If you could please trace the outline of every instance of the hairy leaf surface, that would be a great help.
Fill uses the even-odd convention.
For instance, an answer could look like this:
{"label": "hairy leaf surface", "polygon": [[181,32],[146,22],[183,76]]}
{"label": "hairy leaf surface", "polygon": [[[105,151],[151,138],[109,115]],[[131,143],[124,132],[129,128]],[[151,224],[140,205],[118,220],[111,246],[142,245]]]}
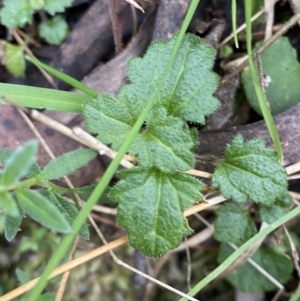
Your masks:
{"label": "hairy leaf surface", "polygon": [[22,177],[26,175],[28,171],[35,161],[35,156],[38,149],[38,145],[37,141],[32,140],[32,141],[27,142],[24,146],[17,148],[5,162],[5,167],[3,171],[3,184],[7,186],[15,183],[19,181]]}
{"label": "hairy leaf surface", "polygon": [[61,156],[56,158],[49,163],[43,170],[41,174],[42,177],[49,180],[58,179],[64,176],[68,175],[72,173],[83,166],[84,166],[92,160],[97,156],[96,152],[90,149],[83,149],[82,148],[66,153]]}
{"label": "hairy leaf surface", "polygon": [[[216,110],[219,105],[219,101],[213,96],[218,84],[218,78],[216,74],[211,71],[214,63],[215,53],[214,49],[206,45],[204,41],[192,34],[186,34],[177,53],[174,63],[162,88],[157,99],[157,103],[162,105],[168,109],[168,113],[194,122],[205,123],[204,117]],[[165,70],[178,35],[176,33],[168,42],[160,41],[154,42],[148,49],[143,58],[136,57],[129,60],[127,68],[130,84],[123,87],[120,91],[119,96],[125,95],[135,102],[140,102],[147,103],[157,86],[159,86],[163,78]]]}
{"label": "hairy leaf surface", "polygon": [[[29,178],[33,177],[40,173],[41,172],[39,167],[37,163],[35,162],[34,162],[27,171],[27,172],[24,176],[24,177]],[[0,163],[2,163],[5,165],[6,162],[9,158],[12,155],[13,151],[9,149],[0,149]]]}
{"label": "hairy leaf surface", "polygon": [[19,230],[20,230],[20,226],[23,218],[21,214],[20,214],[17,216],[12,216],[9,214],[5,214],[4,221],[4,225],[5,237],[7,240],[7,241],[11,242],[16,235]]}
{"label": "hairy leaf surface", "polygon": [[[260,272],[249,263],[247,262],[225,278],[234,286],[234,287],[249,294],[252,294],[260,292],[275,290],[277,287]],[[285,256],[274,251],[262,245],[255,253],[252,258],[255,262],[281,283],[284,284],[289,280],[293,270],[293,263]],[[218,262],[221,263],[234,251],[228,244],[222,243],[219,251]]]}
{"label": "hairy leaf surface", "polygon": [[134,247],[141,250],[146,256],[155,257],[161,256],[171,249],[173,249],[179,245],[183,236],[191,233],[192,231],[189,227],[187,221],[183,216],[183,211],[202,197],[199,191],[203,186],[201,182],[191,176],[180,173],[176,173],[172,175],[166,174],[159,170],[154,168],[150,170],[143,167],[135,167],[118,173],[121,179],[113,188],[110,195],[112,199],[119,203],[118,208],[118,224],[127,229],[129,237],[130,244]]}
{"label": "hairy leaf surface", "polygon": [[[50,195],[51,199],[55,205],[64,216],[65,216],[71,227],[79,212],[75,205],[70,202],[65,198],[55,193],[54,193]],[[88,226],[85,222],[81,228],[78,233],[80,236],[86,240],[89,240],[89,231]]]}
{"label": "hairy leaf surface", "polygon": [[71,233],[72,229],[69,223],[65,218],[65,217],[53,203],[38,192],[36,191],[24,189],[16,190],[16,193],[19,203],[25,214],[29,216],[37,222],[50,229],[62,233]]}
{"label": "hairy leaf surface", "polygon": [[11,195],[10,193],[6,191],[2,191],[1,193],[0,191],[0,208],[5,212],[3,213],[8,214],[15,217],[19,216],[20,213],[19,210],[18,206],[15,200]]}
{"label": "hairy leaf surface", "polygon": [[255,235],[257,231],[254,223],[252,220],[248,211],[242,209],[234,204],[230,203],[222,206],[216,211],[217,217],[214,223],[215,233],[215,238],[222,242],[230,242],[236,244],[240,244]]}
{"label": "hairy leaf surface", "polygon": [[287,184],[287,175],[285,169],[278,163],[276,154],[273,150],[266,148],[263,140],[256,139],[244,142],[242,136],[238,135],[233,140],[226,148],[224,159],[218,165],[213,177],[213,186],[220,189],[225,198],[231,198],[240,203],[244,203],[249,199],[255,202],[267,205],[273,204],[276,198],[282,196],[286,190]]}

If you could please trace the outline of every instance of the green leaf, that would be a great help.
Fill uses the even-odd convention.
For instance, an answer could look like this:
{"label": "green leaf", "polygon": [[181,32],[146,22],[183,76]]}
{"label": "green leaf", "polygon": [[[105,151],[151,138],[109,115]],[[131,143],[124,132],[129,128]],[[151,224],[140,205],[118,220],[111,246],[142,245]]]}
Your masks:
{"label": "green leaf", "polygon": [[16,191],[17,198],[21,207],[24,211],[24,213],[31,217],[35,221],[52,230],[62,233],[69,233],[73,230],[63,214],[59,210],[59,209],[46,198],[42,195],[36,191],[23,189],[22,189]]}
{"label": "green leaf", "polygon": [[[35,176],[41,172],[39,167],[37,163],[35,161],[30,167],[25,176],[23,177],[30,178],[31,178]],[[14,152],[8,149],[0,149],[0,163],[1,163],[5,164],[6,162],[12,154]]]}
{"label": "green leaf", "polygon": [[234,204],[230,203],[222,206],[216,211],[217,217],[214,223],[215,233],[215,238],[222,242],[230,242],[236,244],[240,244],[244,242],[250,238],[257,233],[257,231],[254,223],[252,220],[248,211],[242,209]]}
{"label": "green leaf", "polygon": [[220,189],[225,198],[231,198],[239,203],[244,203],[249,199],[255,202],[267,205],[273,204],[276,198],[281,196],[285,193],[287,186],[287,175],[285,169],[278,163],[276,154],[273,150],[266,148],[263,140],[256,139],[244,142],[242,136],[238,134],[226,148],[224,159],[220,161],[213,176],[212,183],[214,187]]}
{"label": "green leaf", "polygon": [[31,279],[29,275],[19,268],[18,267],[15,271],[17,277],[20,285],[22,285],[30,281]]}
{"label": "green leaf", "polygon": [[30,6],[33,10],[39,10],[43,8],[45,4],[45,1],[43,0],[29,0]]}
{"label": "green leaf", "polygon": [[97,154],[95,151],[85,148],[86,149],[80,148],[79,149],[66,153],[59,157],[53,160],[47,165],[46,165],[41,174],[41,178],[50,180],[57,179],[70,174],[87,164],[97,156]]}
{"label": "green leaf", "polygon": [[[252,294],[260,292],[269,291],[275,290],[277,287],[272,283],[262,274],[249,263],[247,262],[225,278],[234,286],[234,287],[246,293]],[[293,269],[293,263],[287,257],[276,252],[275,251],[264,246],[261,246],[255,253],[252,258],[256,263],[264,269],[277,280],[284,285],[288,281],[292,273]],[[221,263],[234,251],[229,245],[222,243],[219,251],[218,262]]]}
{"label": "green leaf", "polygon": [[60,45],[63,41],[68,35],[69,34],[69,30],[68,25],[65,20],[62,16],[56,16],[51,20],[40,23],[39,28],[38,26],[39,31],[39,35],[46,40],[49,44],[54,45]]}
{"label": "green leaf", "polygon": [[54,14],[64,12],[67,7],[71,6],[73,0],[45,0],[45,4],[44,8],[49,14],[54,15]]}
{"label": "green leaf", "polygon": [[201,182],[191,176],[181,173],[177,173],[170,175],[153,168],[149,170],[143,167],[133,167],[118,174],[121,179],[113,188],[110,194],[111,198],[118,203],[118,213],[117,220],[119,225],[126,228],[128,232],[130,244],[134,247],[141,250],[146,256],[155,257],[162,256],[168,251],[177,247],[181,242],[183,236],[191,233],[192,231],[189,227],[187,221],[183,216],[183,211],[188,207],[201,198],[200,189],[204,186]]}
{"label": "green leaf", "polygon": [[0,11],[0,15],[1,23],[8,28],[21,27],[22,27],[27,23],[31,23],[32,19],[33,10],[31,9],[30,5],[27,0],[17,0],[19,1],[4,0],[3,4],[3,8]]}
{"label": "green leaf", "polygon": [[[194,141],[187,126],[178,117],[167,116],[166,111],[162,108],[155,110],[148,116],[146,127],[138,134],[129,150],[129,154],[138,155],[140,164],[148,167],[155,166],[166,172],[178,170],[188,170],[194,166],[194,157],[191,149],[194,145]],[[85,107],[85,114],[87,118],[86,126],[89,130],[97,132],[99,138],[103,143],[112,144],[112,148],[117,150],[125,139],[130,131],[133,119],[129,111],[126,111],[126,106],[117,100],[109,102],[106,95],[105,98],[99,98],[88,103]],[[128,124],[125,123],[127,118]]]}
{"label": "green leaf", "polygon": [[20,228],[19,228],[21,224],[23,218],[21,214],[20,214],[17,216],[12,216],[8,214],[5,214],[4,221],[5,237],[7,241],[11,242],[16,235]]}
{"label": "green leaf", "polygon": [[[284,37],[280,37],[261,54],[261,60],[265,83],[266,97],[270,105],[272,114],[274,115],[282,112],[297,104],[299,101],[300,87],[298,84],[300,80],[300,66],[297,57],[296,50],[291,45],[288,38]],[[254,110],[261,115],[261,112],[252,81],[250,71],[249,69],[245,69],[242,73],[242,83],[249,103]]]}
{"label": "green leaf", "polygon": [[[76,218],[77,217],[79,212],[75,205],[70,202],[65,198],[55,193],[51,193],[50,195],[51,199],[54,204],[65,217],[65,218],[69,223],[71,227],[73,223],[73,222]],[[83,239],[88,240],[90,236],[88,226],[85,222],[81,228],[78,233]]]}
{"label": "green leaf", "polygon": [[154,166],[165,172],[173,172],[176,170],[182,170],[184,171],[193,168],[194,164],[194,156],[191,150],[194,146],[194,140],[186,124],[176,117],[167,116],[166,112],[163,108],[159,110],[154,110],[148,117],[146,129],[142,133],[138,134],[129,151],[130,154],[138,155],[140,165],[147,167]]}
{"label": "green leaf", "polygon": [[15,200],[8,191],[0,191],[0,208],[5,212],[3,213],[8,214],[12,216],[12,217],[16,217],[20,215],[19,209],[17,204]]}
{"label": "green leaf", "polygon": [[[170,115],[177,116],[194,122],[205,123],[205,116],[209,115],[217,109],[219,105],[219,101],[212,95],[216,90],[218,83],[218,78],[216,74],[211,71],[214,63],[215,56],[215,52],[213,48],[206,45],[204,41],[196,36],[191,34],[186,34],[180,46],[171,69],[158,96],[157,103],[161,104],[166,107]],[[168,42],[158,41],[153,43],[148,49],[143,58],[136,57],[129,60],[127,67],[128,76],[130,84],[125,86],[120,90],[119,97],[126,97],[130,98],[132,103],[140,102],[147,103],[156,87],[161,83],[166,67],[178,36],[176,33]]]}
{"label": "green leaf", "polygon": [[90,185],[82,187],[72,189],[73,192],[78,194],[84,199],[88,199],[91,194],[95,188],[96,186],[97,185],[94,184]]}
{"label": "green leaf", "polygon": [[9,72],[13,75],[17,77],[24,77],[25,68],[26,66],[24,56],[24,50],[23,46],[19,46],[8,43],[5,43],[5,52],[6,64],[5,64]]}
{"label": "green leaf", "polygon": [[6,161],[5,166],[3,173],[3,184],[7,186],[17,183],[22,177],[26,175],[28,171],[35,161],[35,156],[38,149],[38,142],[33,140],[28,142],[23,146],[16,149]]}
{"label": "green leaf", "polygon": [[290,195],[289,194],[285,194],[276,200],[274,204],[270,206],[261,206],[259,209],[260,216],[263,221],[265,221],[270,224],[274,222],[289,212],[290,208],[292,204],[292,199]]}

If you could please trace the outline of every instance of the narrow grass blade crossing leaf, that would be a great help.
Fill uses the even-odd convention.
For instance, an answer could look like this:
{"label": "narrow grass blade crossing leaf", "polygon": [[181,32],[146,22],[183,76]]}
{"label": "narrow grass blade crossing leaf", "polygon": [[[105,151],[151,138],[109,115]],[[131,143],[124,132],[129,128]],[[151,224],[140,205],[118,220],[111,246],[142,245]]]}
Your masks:
{"label": "narrow grass blade crossing leaf", "polygon": [[97,156],[97,152],[89,149],[83,149],[81,148],[76,150],[66,153],[61,156],[56,158],[49,163],[43,170],[41,174],[42,178],[50,180],[58,179],[62,177],[70,174],[87,164]]}
{"label": "narrow grass blade crossing leaf", "polygon": [[70,225],[64,216],[54,204],[38,192],[36,191],[24,189],[18,189],[16,193],[19,203],[25,214],[29,216],[37,222],[50,229],[62,233],[69,233],[73,230]]}
{"label": "narrow grass blade crossing leaf", "polygon": [[212,183],[214,187],[219,188],[225,198],[231,198],[240,203],[244,203],[249,199],[255,202],[266,205],[270,205],[274,203],[277,197],[281,197],[285,193],[287,186],[287,175],[285,169],[277,161],[276,153],[271,149],[266,148],[263,140],[256,139],[244,142],[242,136],[238,135],[233,140],[226,148],[224,160],[220,161],[213,176]]}
{"label": "narrow grass blade crossing leaf", "polygon": [[[275,290],[276,286],[255,268],[249,263],[247,262],[225,278],[236,288],[249,294]],[[286,257],[286,256],[264,246],[261,246],[252,257],[255,262],[273,276],[277,280],[284,285],[289,279],[293,270],[293,264],[291,260]],[[234,250],[227,243],[222,243],[219,251],[218,262],[222,263],[228,256],[232,254]]]}
{"label": "narrow grass blade crossing leaf", "polygon": [[11,155],[5,163],[5,167],[3,173],[3,185],[9,186],[18,182],[22,177],[26,175],[28,170],[32,166],[35,161],[35,156],[38,149],[38,145],[37,141],[28,141],[24,146],[20,147],[15,151]]}
{"label": "narrow grass blade crossing leaf", "polygon": [[164,255],[168,251],[177,247],[181,242],[183,236],[191,233],[192,231],[189,227],[187,221],[183,216],[183,211],[188,207],[201,198],[201,193],[198,191],[204,186],[200,181],[186,174],[176,173],[173,175],[165,174],[159,170],[154,168],[151,170],[141,167],[135,167],[119,173],[120,180],[113,188],[110,194],[113,200],[119,203],[117,220],[119,225],[126,228],[128,232],[130,244],[134,247],[141,250],[146,256],[157,257]]}
{"label": "narrow grass blade crossing leaf", "polygon": [[[79,212],[75,205],[73,204],[65,198],[55,193],[50,193],[50,197],[54,204],[65,217],[68,222],[69,222],[70,226],[72,226],[73,222],[78,215]],[[87,223],[83,224],[79,232],[78,233],[83,239],[88,240],[89,240],[89,231]]]}
{"label": "narrow grass blade crossing leaf", "polygon": [[289,194],[286,194],[276,199],[275,203],[271,206],[265,206],[261,205],[259,209],[259,213],[262,220],[270,224],[274,222],[281,217],[288,213],[292,204],[293,203],[292,198]]}

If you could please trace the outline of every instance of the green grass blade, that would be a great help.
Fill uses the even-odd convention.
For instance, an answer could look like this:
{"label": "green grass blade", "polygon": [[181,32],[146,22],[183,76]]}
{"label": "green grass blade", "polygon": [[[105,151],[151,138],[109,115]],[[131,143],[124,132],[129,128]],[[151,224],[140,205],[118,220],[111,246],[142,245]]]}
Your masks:
{"label": "green grass blade", "polygon": [[[259,240],[267,235],[288,221],[300,214],[300,205],[294,209],[258,233],[245,243],[229,256],[226,260],[207,276],[192,288],[192,290],[187,294],[190,296],[194,296],[208,284],[215,279],[232,264],[236,260],[253,245]],[[187,298],[182,298],[178,301],[185,301]]]}
{"label": "green grass blade", "polygon": [[252,37],[251,20],[251,0],[246,0],[245,5],[246,27],[247,51],[249,59],[249,65],[255,90],[264,119],[266,123],[267,127],[276,149],[278,156],[279,161],[282,162],[283,160],[283,154],[278,133],[272,116],[263,92],[259,83],[258,75],[257,75],[252,57],[252,48],[251,41]]}
{"label": "green grass blade", "polygon": [[11,100],[22,106],[31,108],[40,109],[54,110],[68,112],[78,113],[82,113],[82,107],[83,103],[93,98],[89,95],[72,92],[60,91],[52,89],[47,89],[20,85],[0,83],[0,104],[8,104],[3,97],[7,97],[10,101]]}
{"label": "green grass blade", "polygon": [[49,261],[35,288],[32,291],[28,298],[30,300],[36,300],[44,288],[47,283],[47,279],[53,270],[63,258],[68,250],[78,232],[92,209],[105,190],[118,167],[120,162],[130,146],[143,123],[148,113],[151,109],[156,99],[174,61],[176,54],[189,24],[200,0],[192,0],[179,34],[168,64],[165,73],[164,78],[156,89],[153,95],[145,108],[132,128],[132,129],[127,138],[121,146],[117,155],[111,163],[86,203],[75,220],[72,226],[73,230],[73,234],[66,235],[58,248]]}
{"label": "green grass blade", "polygon": [[289,300],[290,301],[299,301],[300,299],[300,284],[299,284],[297,289],[295,293],[293,294]]}
{"label": "green grass blade", "polygon": [[50,74],[65,82],[75,88],[89,95],[94,98],[98,97],[97,96],[97,92],[88,87],[79,81],[70,76],[63,73],[45,64],[34,58],[27,55],[25,55],[26,60],[30,61],[32,63],[37,66],[41,68]]}
{"label": "green grass blade", "polygon": [[235,47],[238,48],[239,48],[237,33],[237,22],[236,18],[237,12],[237,7],[236,0],[232,0],[231,5],[232,24],[232,28],[233,32]]}

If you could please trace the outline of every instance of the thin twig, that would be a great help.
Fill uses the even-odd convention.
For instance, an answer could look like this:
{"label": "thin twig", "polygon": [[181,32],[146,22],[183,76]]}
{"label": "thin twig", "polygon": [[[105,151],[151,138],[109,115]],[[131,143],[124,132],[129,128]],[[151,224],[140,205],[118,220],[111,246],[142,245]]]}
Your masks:
{"label": "thin twig", "polygon": [[123,47],[122,36],[120,26],[118,19],[116,7],[115,0],[109,0],[110,13],[111,17],[113,33],[115,45],[115,49],[117,54],[118,54],[122,51]]}
{"label": "thin twig", "polygon": [[289,241],[292,253],[292,256],[295,268],[297,272],[299,280],[300,280],[300,272],[299,259],[299,255],[296,248],[295,244],[289,232],[285,226],[284,224],[283,226],[284,230]]}
{"label": "thin twig", "polygon": [[[13,30],[12,33],[17,42],[24,47],[26,53],[32,57],[35,58],[34,54],[32,52],[28,47],[24,41],[22,39],[16,30]],[[45,71],[42,68],[38,67],[38,68],[45,78],[51,85],[54,88],[56,88],[56,86],[55,82],[54,82],[52,77]]]}

